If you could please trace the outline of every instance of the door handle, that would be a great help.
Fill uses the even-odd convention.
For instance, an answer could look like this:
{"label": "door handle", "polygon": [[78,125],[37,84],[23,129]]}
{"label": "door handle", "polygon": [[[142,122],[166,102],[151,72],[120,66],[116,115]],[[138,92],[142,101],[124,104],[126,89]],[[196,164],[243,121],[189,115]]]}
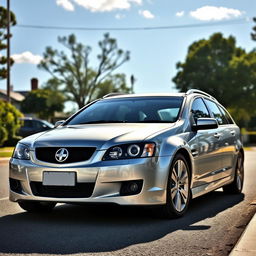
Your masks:
{"label": "door handle", "polygon": [[215,138],[219,139],[221,136],[221,134],[219,133],[215,133],[214,136]]}
{"label": "door handle", "polygon": [[236,134],[234,130],[231,130],[230,132],[232,136],[236,136],[234,135]]}

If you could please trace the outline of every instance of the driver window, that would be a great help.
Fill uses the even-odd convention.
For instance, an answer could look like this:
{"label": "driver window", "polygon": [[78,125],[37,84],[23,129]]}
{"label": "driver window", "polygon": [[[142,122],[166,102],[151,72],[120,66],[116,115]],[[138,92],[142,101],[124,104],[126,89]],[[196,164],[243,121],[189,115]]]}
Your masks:
{"label": "driver window", "polygon": [[200,98],[196,98],[198,99],[195,99],[192,105],[191,110],[192,115],[195,122],[196,123],[198,118],[209,118],[210,116],[209,112],[206,107],[202,99]]}

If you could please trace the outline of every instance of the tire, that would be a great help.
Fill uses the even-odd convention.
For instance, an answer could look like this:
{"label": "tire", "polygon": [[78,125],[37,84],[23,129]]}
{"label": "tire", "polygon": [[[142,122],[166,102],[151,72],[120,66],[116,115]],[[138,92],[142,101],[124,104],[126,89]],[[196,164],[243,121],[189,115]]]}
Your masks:
{"label": "tire", "polygon": [[174,158],[170,170],[167,185],[166,204],[160,208],[160,212],[161,217],[168,218],[176,218],[181,217],[184,215],[188,208],[191,198],[190,181],[191,183],[191,171],[187,162],[186,158],[181,154],[177,154]]}
{"label": "tire", "polygon": [[226,193],[236,194],[240,194],[242,192],[244,180],[244,161],[243,156],[241,152],[239,152],[237,159],[236,169],[235,172],[235,176],[233,182],[227,185],[223,186],[223,191]]}
{"label": "tire", "polygon": [[39,213],[44,213],[52,211],[56,204],[57,203],[51,202],[47,202],[29,201],[20,201],[18,203],[20,207],[28,212]]}

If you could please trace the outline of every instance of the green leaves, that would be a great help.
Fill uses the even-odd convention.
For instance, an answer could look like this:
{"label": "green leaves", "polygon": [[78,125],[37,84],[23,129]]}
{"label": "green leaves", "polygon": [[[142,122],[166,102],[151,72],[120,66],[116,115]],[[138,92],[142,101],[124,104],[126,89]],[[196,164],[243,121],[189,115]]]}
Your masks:
{"label": "green leaves", "polygon": [[[7,48],[7,44],[5,42],[7,38],[6,30],[7,26],[7,11],[4,7],[0,6],[0,51],[3,50],[5,50]],[[7,76],[7,68],[6,70],[7,58],[4,56],[0,57],[0,80],[3,79],[5,79]],[[11,12],[10,15],[10,25],[12,26],[16,25],[16,20],[15,16],[13,12]],[[11,65],[14,63],[12,59],[11,61]],[[0,55],[1,56],[1,53]]]}
{"label": "green leaves", "polygon": [[[102,86],[111,80],[113,86],[107,87],[103,90],[109,93],[115,86],[116,90],[120,90],[123,88],[116,88],[117,84],[114,85],[116,79],[112,80],[113,76],[112,73],[127,61],[130,59],[130,53],[119,48],[116,39],[109,37],[111,36],[107,33],[99,43],[100,52],[97,56],[98,64],[95,68],[90,65],[90,61],[91,47],[78,42],[74,34],[62,37],[58,37],[58,41],[65,49],[69,51],[69,54],[61,50],[55,50],[48,46],[44,54],[44,60],[40,63],[39,68],[43,69],[51,74],[53,78],[57,79],[63,91],[68,99],[76,102],[79,108],[83,107],[87,103],[93,100],[97,97],[99,90],[102,90]],[[129,87],[125,87],[126,90]]]}
{"label": "green leaves", "polygon": [[241,48],[236,46],[236,41],[234,37],[230,36],[225,39],[221,33],[215,33],[207,40],[200,40],[194,43],[190,46],[184,63],[177,63],[177,67],[178,71],[176,75],[173,79],[178,89],[182,91],[186,91],[191,88],[200,89],[211,94],[219,100],[222,104],[231,109],[236,110],[239,108],[244,110],[235,115],[239,111],[233,111],[235,119],[238,121],[242,120],[241,116],[245,116],[244,121],[248,121],[248,116],[242,115],[241,113],[247,112],[251,115],[256,114],[256,52],[253,51],[248,53]]}
{"label": "green leaves", "polygon": [[3,144],[7,139],[10,140],[14,138],[17,131],[20,128],[21,122],[19,119],[22,115],[19,110],[18,110],[12,105],[2,100],[0,100],[0,146],[4,145]]}
{"label": "green leaves", "polygon": [[[58,112],[62,111],[64,108],[64,97],[61,92],[54,89],[54,85],[56,89],[58,85],[56,80],[52,79],[54,80],[49,81],[48,88],[44,89],[39,89],[29,92],[25,99],[22,103],[21,108],[24,113],[33,113],[37,114],[39,118],[47,119],[52,117],[53,116],[55,111]],[[52,89],[49,89],[50,85],[52,85]]]}

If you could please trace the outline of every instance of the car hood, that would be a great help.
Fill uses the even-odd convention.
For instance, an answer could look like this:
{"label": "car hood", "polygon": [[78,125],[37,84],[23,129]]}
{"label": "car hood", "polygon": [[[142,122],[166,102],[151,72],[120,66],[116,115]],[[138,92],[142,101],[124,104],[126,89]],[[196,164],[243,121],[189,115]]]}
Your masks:
{"label": "car hood", "polygon": [[95,147],[99,150],[102,149],[106,149],[113,145],[125,143],[139,142],[151,137],[161,132],[174,126],[175,125],[171,123],[151,124],[133,124],[123,123],[121,124],[96,124],[76,125],[60,127],[41,133],[30,136],[26,138],[21,141],[22,143],[29,144],[32,148],[39,147],[43,147],[82,146],[90,146]]}

